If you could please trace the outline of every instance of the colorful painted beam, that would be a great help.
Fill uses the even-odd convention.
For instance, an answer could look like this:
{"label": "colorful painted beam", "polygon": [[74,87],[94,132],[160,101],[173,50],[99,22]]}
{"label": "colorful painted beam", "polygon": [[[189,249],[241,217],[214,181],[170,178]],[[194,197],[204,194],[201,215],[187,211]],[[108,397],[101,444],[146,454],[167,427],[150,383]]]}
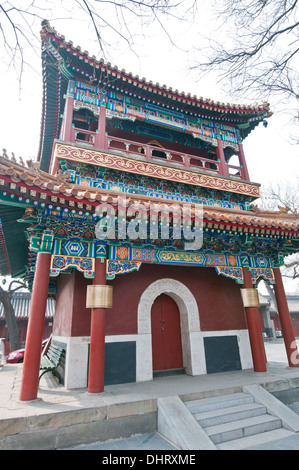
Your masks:
{"label": "colorful painted beam", "polygon": [[53,151],[52,162],[61,159],[77,162],[85,163],[101,167],[109,168],[130,173],[148,176],[162,179],[179,183],[184,183],[197,186],[231,192],[258,198],[260,197],[260,190],[258,184],[244,182],[222,177],[214,176],[195,171],[179,169],[168,165],[157,164],[139,159],[135,158],[130,158],[101,152],[73,145],[69,145],[59,142],[55,142]]}

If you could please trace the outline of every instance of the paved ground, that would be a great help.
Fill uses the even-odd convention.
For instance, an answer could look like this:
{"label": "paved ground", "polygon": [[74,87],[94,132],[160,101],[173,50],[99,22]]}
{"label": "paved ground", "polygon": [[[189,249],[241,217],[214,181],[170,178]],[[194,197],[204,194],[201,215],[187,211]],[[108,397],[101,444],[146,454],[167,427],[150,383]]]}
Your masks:
{"label": "paved ground", "polygon": [[125,439],[120,439],[104,442],[100,442],[74,447],[69,448],[68,450],[133,450],[161,450],[166,451],[177,450],[177,448],[170,443],[165,439],[157,432],[133,436],[129,438]]}
{"label": "paved ground", "polygon": [[[137,436],[133,436],[127,439],[121,439],[105,442],[101,442],[70,448],[72,450],[144,450],[176,450],[176,448],[156,432],[156,433],[145,434]],[[278,340],[274,342],[266,342],[265,345],[268,362],[273,362],[273,363],[284,367],[286,364],[286,355],[283,340]],[[299,450],[299,434],[288,438],[264,444],[260,446],[255,446],[250,450]],[[289,406],[293,411],[299,414],[299,401]]]}
{"label": "paved ground", "polygon": [[[86,389],[72,391],[66,390],[63,386],[51,385],[49,379],[45,381],[43,376],[39,393],[39,398],[33,402],[19,402],[19,395],[22,365],[5,365],[0,372],[0,419],[11,418],[20,418],[56,412],[68,411],[74,409],[89,408],[104,405],[111,405],[124,402],[128,403],[143,399],[143,400],[165,396],[189,394],[241,385],[256,383],[267,384],[270,392],[273,383],[273,388],[282,386],[287,383],[299,384],[299,368],[288,368],[283,340],[279,340],[272,343],[268,342],[265,343],[268,362],[268,373],[255,373],[251,370],[212,374],[195,377],[188,376],[162,377],[146,383],[123,384],[105,387],[105,393],[92,395],[87,393]],[[87,450],[156,450],[175,451],[175,447],[156,432],[133,436],[129,438],[78,446],[70,449]],[[299,435],[284,442],[277,442],[275,448],[279,450],[281,444],[287,449],[299,450]],[[291,405],[294,411],[299,414],[299,403]]]}

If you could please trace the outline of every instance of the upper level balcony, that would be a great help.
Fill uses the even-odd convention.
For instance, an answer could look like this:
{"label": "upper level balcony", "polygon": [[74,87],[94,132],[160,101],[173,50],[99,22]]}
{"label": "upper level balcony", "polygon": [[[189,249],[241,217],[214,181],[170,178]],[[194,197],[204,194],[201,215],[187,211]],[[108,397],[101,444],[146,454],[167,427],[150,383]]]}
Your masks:
{"label": "upper level balcony", "polygon": [[179,152],[155,145],[145,144],[131,140],[123,139],[118,137],[110,136],[106,134],[104,140],[104,145],[100,145],[98,132],[94,132],[74,127],[71,128],[71,138],[69,142],[83,144],[101,150],[116,151],[121,152],[128,156],[132,155],[137,156],[142,156],[153,162],[160,163],[166,162],[189,170],[199,170],[227,177],[237,178],[245,181],[249,181],[248,175],[246,169],[243,164],[234,165],[221,161],[221,158],[213,159],[205,158],[191,154]]}
{"label": "upper level balcony", "polygon": [[113,132],[107,132],[106,109],[103,105],[95,128],[87,128],[79,122],[74,120],[72,102],[66,108],[66,112],[62,124],[60,136],[60,140],[70,143],[79,144],[104,152],[115,153],[129,157],[138,158],[158,164],[166,164],[169,166],[179,168],[186,170],[199,172],[246,181],[250,181],[242,146],[242,144],[238,145],[239,152],[236,155],[237,164],[232,164],[227,162],[225,157],[221,139],[217,139],[217,143],[216,152],[207,154],[208,158],[200,155],[200,149],[184,147],[178,146],[175,150],[167,147],[167,142],[162,144],[154,140],[149,143],[142,142],[142,138],[136,133],[131,135],[137,140],[131,140],[131,136],[127,137],[111,135]]}

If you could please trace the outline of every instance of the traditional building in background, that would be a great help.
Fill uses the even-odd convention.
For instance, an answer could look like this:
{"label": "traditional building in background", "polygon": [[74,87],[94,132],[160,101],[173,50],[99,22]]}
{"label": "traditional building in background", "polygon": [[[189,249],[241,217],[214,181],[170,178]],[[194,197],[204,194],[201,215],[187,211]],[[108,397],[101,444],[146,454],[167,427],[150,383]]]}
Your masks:
{"label": "traditional building in background", "polygon": [[[250,181],[242,143],[248,134],[271,115],[268,104],[250,106],[220,103],[162,86],[97,60],[61,36],[45,21],[41,30],[44,93],[40,144],[38,163],[28,162],[27,168],[3,157],[0,162],[1,272],[25,278],[32,291],[32,304],[26,346],[32,353],[25,356],[20,400],[36,398],[40,346],[45,304],[48,295],[56,299],[52,340],[66,349],[64,383],[67,388],[87,387],[90,393],[102,392],[105,384],[151,380],[157,373],[183,373],[194,375],[252,368],[259,373],[267,370],[258,309],[257,284],[261,278],[275,285],[290,366],[294,336],[279,270],[285,256],[298,250],[298,217],[292,214],[260,211],[253,204],[260,195],[259,184]],[[198,229],[203,235],[203,244],[195,249],[188,244]],[[202,209],[202,226],[197,226],[199,204]]]}
{"label": "traditional building in background", "polygon": [[[29,316],[31,300],[31,292],[14,292],[11,296],[11,301],[16,317],[19,336],[19,347],[24,349],[26,338],[27,328]],[[43,339],[49,338],[52,333],[53,319],[55,308],[55,303],[54,299],[49,298],[47,302],[47,306],[45,314],[45,319],[43,335]],[[6,322],[3,304],[0,302],[0,338],[4,338],[5,354],[6,356],[11,351],[9,333]]]}
{"label": "traditional building in background", "polygon": [[[269,295],[260,295],[260,301],[261,323],[263,331],[270,338],[282,338],[282,326],[280,320],[279,314],[273,301]],[[295,336],[295,337],[299,338],[299,295],[295,293],[296,294],[289,294],[286,296],[290,314]]]}

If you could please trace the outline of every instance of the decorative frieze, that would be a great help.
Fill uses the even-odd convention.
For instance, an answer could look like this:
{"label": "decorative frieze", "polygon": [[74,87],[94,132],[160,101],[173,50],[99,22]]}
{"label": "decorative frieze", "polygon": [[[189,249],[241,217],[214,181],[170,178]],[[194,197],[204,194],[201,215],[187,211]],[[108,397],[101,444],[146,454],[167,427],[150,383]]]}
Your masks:
{"label": "decorative frieze", "polygon": [[52,255],[51,261],[50,276],[58,276],[62,272],[66,271],[70,268],[75,268],[83,273],[84,277],[89,278],[93,278],[95,273],[95,259],[86,257],[70,256]]}
{"label": "decorative frieze", "polygon": [[100,167],[104,167],[135,174],[145,175],[151,177],[182,183],[225,191],[242,194],[256,198],[260,197],[259,185],[244,182],[235,180],[182,169],[131,158],[124,157],[101,152],[90,149],[82,148],[72,145],[68,145],[57,142],[54,145],[53,159],[62,159],[90,164]]}

